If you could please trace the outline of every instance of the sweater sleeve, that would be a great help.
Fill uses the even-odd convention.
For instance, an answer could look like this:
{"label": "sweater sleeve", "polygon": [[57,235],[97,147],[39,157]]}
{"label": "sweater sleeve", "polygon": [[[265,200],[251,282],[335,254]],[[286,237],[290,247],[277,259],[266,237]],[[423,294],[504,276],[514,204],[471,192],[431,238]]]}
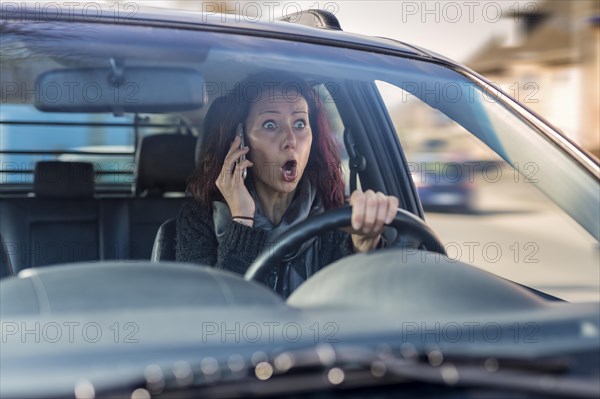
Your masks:
{"label": "sweater sleeve", "polygon": [[256,258],[265,245],[266,231],[256,228],[247,226],[231,221],[225,232],[221,245],[218,243],[214,229],[211,210],[200,207],[196,202],[190,200],[182,209],[177,219],[176,260],[182,262],[198,263],[208,265],[242,274],[247,270],[249,266]]}
{"label": "sweater sleeve", "polygon": [[351,235],[338,229],[336,229],[322,235],[323,245],[323,251],[321,259],[321,268],[340,259],[354,253],[354,249],[351,237]]}
{"label": "sweater sleeve", "polygon": [[[344,257],[351,255],[355,253],[351,235],[343,231],[336,229],[324,234],[322,237],[323,243],[323,251],[321,259],[321,267],[324,267]],[[382,236],[379,243],[375,249],[385,248],[387,245],[386,239]]]}

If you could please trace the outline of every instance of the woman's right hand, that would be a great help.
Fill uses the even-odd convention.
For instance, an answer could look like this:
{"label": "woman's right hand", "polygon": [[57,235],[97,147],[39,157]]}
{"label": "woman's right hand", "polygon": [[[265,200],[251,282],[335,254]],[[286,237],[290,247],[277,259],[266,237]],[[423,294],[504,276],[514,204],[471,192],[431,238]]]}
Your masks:
{"label": "woman's right hand", "polygon": [[[246,159],[238,163],[240,157],[248,153],[250,147],[239,148],[240,142],[240,137],[236,136],[226,156],[220,173],[217,179],[216,185],[223,196],[231,212],[232,216],[240,216],[253,218],[255,213],[255,205],[254,201],[246,187],[242,175],[243,170],[253,166],[252,162]],[[237,219],[237,221],[250,226],[253,225],[252,220],[242,219]]]}

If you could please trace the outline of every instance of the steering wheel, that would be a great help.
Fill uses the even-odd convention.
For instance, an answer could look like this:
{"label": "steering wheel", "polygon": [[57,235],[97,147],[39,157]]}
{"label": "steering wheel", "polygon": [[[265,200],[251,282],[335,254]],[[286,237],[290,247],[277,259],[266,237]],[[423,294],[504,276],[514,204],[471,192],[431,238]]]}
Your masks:
{"label": "steering wheel", "polygon": [[[351,206],[347,206],[327,211],[297,224],[278,237],[277,246],[266,248],[249,267],[244,276],[244,280],[264,282],[269,277],[274,277],[274,282],[267,285],[274,285],[275,291],[282,294],[284,282],[287,278],[289,270],[282,271],[282,261],[290,248],[296,248],[305,241],[324,232],[337,228],[350,226],[352,210]],[[389,225],[398,231],[398,236],[388,247],[401,246],[406,247],[406,242],[415,243],[417,247],[425,247],[425,249],[445,255],[446,253],[443,245],[435,233],[419,218],[406,210],[398,209],[396,216]]]}

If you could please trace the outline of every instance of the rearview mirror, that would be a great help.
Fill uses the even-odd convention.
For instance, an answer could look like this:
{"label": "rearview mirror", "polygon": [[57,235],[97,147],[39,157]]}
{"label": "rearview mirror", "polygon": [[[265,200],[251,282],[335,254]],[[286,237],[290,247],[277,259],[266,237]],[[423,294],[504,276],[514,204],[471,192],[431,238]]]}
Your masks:
{"label": "rearview mirror", "polygon": [[191,110],[202,107],[205,102],[203,77],[198,71],[187,68],[166,67],[161,68],[147,67],[124,67],[116,70],[108,68],[63,69],[50,71],[40,75],[36,81],[36,108],[42,111],[53,112],[111,112],[119,115],[125,112],[138,113],[160,113]]}

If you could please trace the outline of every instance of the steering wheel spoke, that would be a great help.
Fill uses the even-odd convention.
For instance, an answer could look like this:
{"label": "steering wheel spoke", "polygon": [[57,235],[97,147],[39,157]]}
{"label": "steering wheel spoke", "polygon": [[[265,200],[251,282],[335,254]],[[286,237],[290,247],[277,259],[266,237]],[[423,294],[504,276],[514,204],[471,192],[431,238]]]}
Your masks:
{"label": "steering wheel spoke", "polygon": [[[245,280],[262,282],[272,287],[281,294],[285,295],[290,294],[282,292],[285,280],[289,274],[289,270],[285,270],[283,266],[284,257],[288,254],[290,248],[297,248],[302,242],[332,229],[350,226],[352,210],[349,206],[330,210],[302,222],[292,227],[278,238],[278,245],[274,248],[270,247],[265,249],[250,266],[244,276]],[[424,247],[428,250],[445,255],[444,246],[434,232],[419,218],[405,210],[399,208],[396,216],[390,225],[398,231],[396,238],[389,246],[407,248],[419,248]]]}

